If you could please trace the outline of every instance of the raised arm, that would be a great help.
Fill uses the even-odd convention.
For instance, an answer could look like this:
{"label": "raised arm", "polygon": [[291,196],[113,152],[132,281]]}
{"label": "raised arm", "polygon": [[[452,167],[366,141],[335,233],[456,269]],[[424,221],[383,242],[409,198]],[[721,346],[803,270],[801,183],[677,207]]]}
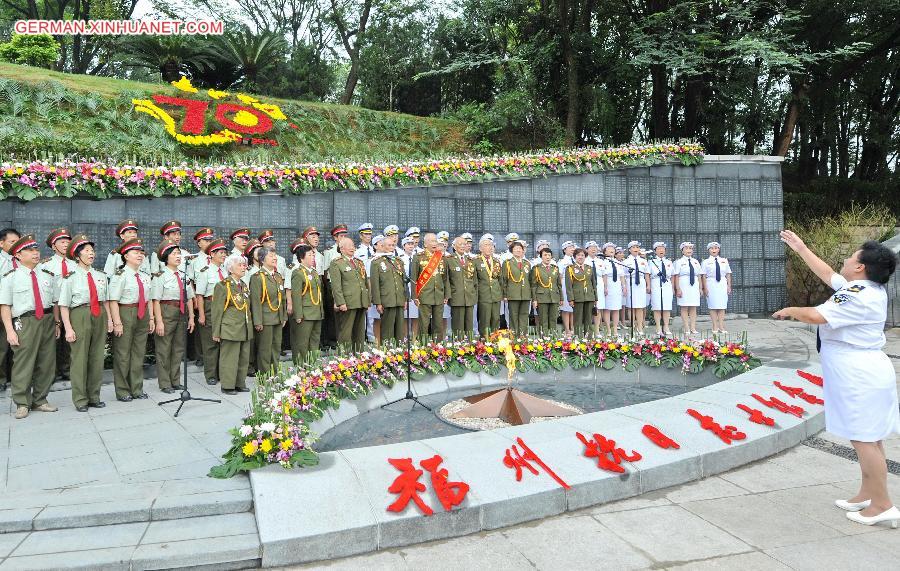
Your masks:
{"label": "raised arm", "polygon": [[798,235],[789,230],[784,230],[780,232],[780,239],[799,255],[813,273],[827,285],[832,288],[832,276],[836,273],[829,265],[809,249]]}

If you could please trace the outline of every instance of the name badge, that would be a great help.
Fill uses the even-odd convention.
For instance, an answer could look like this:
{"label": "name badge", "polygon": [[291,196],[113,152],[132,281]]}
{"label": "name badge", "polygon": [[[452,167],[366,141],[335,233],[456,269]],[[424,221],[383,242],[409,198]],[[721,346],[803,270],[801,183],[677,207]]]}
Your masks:
{"label": "name badge", "polygon": [[462,271],[461,270],[461,269],[458,265],[456,268],[457,273],[458,272]]}

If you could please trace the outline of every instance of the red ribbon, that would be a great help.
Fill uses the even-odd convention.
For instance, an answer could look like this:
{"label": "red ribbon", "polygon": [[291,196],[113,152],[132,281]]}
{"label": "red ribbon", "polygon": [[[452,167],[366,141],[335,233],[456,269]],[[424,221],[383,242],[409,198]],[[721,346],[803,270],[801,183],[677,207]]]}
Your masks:
{"label": "red ribbon", "polygon": [[93,317],[99,317],[101,312],[100,307],[97,289],[92,275],[89,270],[87,273],[87,278],[90,300],[90,312]]}
{"label": "red ribbon", "polygon": [[35,307],[35,316],[39,321],[44,315],[44,306],[39,287],[36,273],[32,269],[31,274],[32,285]]}
{"label": "red ribbon", "polygon": [[146,312],[146,304],[144,286],[140,277],[136,272],[135,274],[136,279],[138,286],[138,309],[137,313],[138,319],[143,319]]}

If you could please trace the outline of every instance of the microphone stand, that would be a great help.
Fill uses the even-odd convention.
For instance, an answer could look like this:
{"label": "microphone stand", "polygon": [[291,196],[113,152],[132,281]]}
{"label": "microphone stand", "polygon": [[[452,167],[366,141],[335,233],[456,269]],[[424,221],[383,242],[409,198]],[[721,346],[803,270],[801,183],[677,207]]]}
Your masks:
{"label": "microphone stand", "polygon": [[[433,410],[423,403],[414,395],[411,385],[411,344],[410,340],[412,335],[411,319],[409,311],[407,307],[406,316],[407,325],[406,344],[406,376],[407,388],[405,396],[394,400],[381,406],[382,409],[391,405],[410,399],[413,403],[410,412],[418,405],[429,411]],[[402,274],[404,281],[407,286],[412,286],[412,281],[405,271]],[[410,299],[406,303],[414,303],[414,300]]]}
{"label": "microphone stand", "polygon": [[[184,349],[182,358],[183,384],[183,389],[179,397],[159,402],[158,405],[161,406],[174,402],[181,402],[173,416],[177,418],[185,403],[189,401],[201,401],[206,402],[221,403],[221,400],[209,398],[192,397],[188,389],[188,379],[187,370],[188,362],[187,347],[189,332],[188,333],[189,312],[194,309],[186,307],[182,318],[184,322]],[[182,279],[181,286],[185,292],[186,298],[186,285]],[[195,257],[199,254],[194,254],[189,257]]]}
{"label": "microphone stand", "polygon": [[[659,287],[659,299],[660,303],[659,318],[659,323],[655,324],[660,328],[661,332],[660,338],[665,336],[665,330],[663,324],[663,320],[664,302],[663,291],[662,270],[664,266],[664,260],[658,257],[654,254],[647,254],[648,264],[651,260],[655,260],[659,261],[659,265],[654,264],[657,270],[657,276],[660,282]],[[666,283],[671,277],[672,276],[667,276]],[[651,280],[651,290],[652,288],[652,278]]]}
{"label": "microphone stand", "polygon": [[634,337],[634,317],[633,298],[634,283],[633,285],[632,278],[635,268],[629,265],[622,263],[610,257],[609,261],[623,268],[628,272],[629,280],[628,282],[629,286],[629,302],[630,316],[631,338],[633,341]]}

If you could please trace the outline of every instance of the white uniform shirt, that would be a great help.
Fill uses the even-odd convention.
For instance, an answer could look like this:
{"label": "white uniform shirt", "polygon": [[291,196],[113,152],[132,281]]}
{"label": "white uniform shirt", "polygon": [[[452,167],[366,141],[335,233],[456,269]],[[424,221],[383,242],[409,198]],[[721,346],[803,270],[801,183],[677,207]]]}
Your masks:
{"label": "white uniform shirt", "polygon": [[673,267],[673,272],[686,281],[680,281],[679,284],[682,287],[690,285],[689,279],[690,273],[690,267],[693,266],[695,275],[695,284],[699,284],[700,276],[703,271],[700,262],[692,257],[690,258],[683,256],[674,262]]}
{"label": "white uniform shirt", "polygon": [[[715,269],[716,265],[716,258],[712,256],[702,261],[702,268],[707,278],[707,282],[716,282],[716,273]],[[726,280],[725,276],[732,273],[729,262],[726,258],[718,257],[720,272],[721,282],[725,282]]]}
{"label": "white uniform shirt", "polygon": [[633,271],[629,272],[624,268],[626,275],[630,278],[629,282],[635,286],[635,274],[634,270],[635,266],[635,261],[637,261],[637,271],[640,275],[640,284],[646,284],[646,274],[650,274],[650,267],[646,259],[640,257],[628,256],[623,263]]}
{"label": "white uniform shirt", "polygon": [[651,276],[652,284],[657,286],[660,285],[662,268],[665,268],[666,283],[671,283],[674,270],[674,263],[667,258],[656,258],[648,262],[651,272]]}
{"label": "white uniform shirt", "polygon": [[354,252],[354,257],[359,259],[365,262],[367,262],[376,256],[376,253],[374,248],[371,244],[367,245],[362,243]]}
{"label": "white uniform shirt", "polygon": [[858,280],[848,281],[839,274],[832,274],[831,285],[836,291],[827,301],[815,308],[828,322],[819,326],[819,335],[823,342],[841,342],[852,346],[857,349],[876,350],[881,349],[885,344],[884,326],[887,314],[887,295],[884,286],[868,280]]}

